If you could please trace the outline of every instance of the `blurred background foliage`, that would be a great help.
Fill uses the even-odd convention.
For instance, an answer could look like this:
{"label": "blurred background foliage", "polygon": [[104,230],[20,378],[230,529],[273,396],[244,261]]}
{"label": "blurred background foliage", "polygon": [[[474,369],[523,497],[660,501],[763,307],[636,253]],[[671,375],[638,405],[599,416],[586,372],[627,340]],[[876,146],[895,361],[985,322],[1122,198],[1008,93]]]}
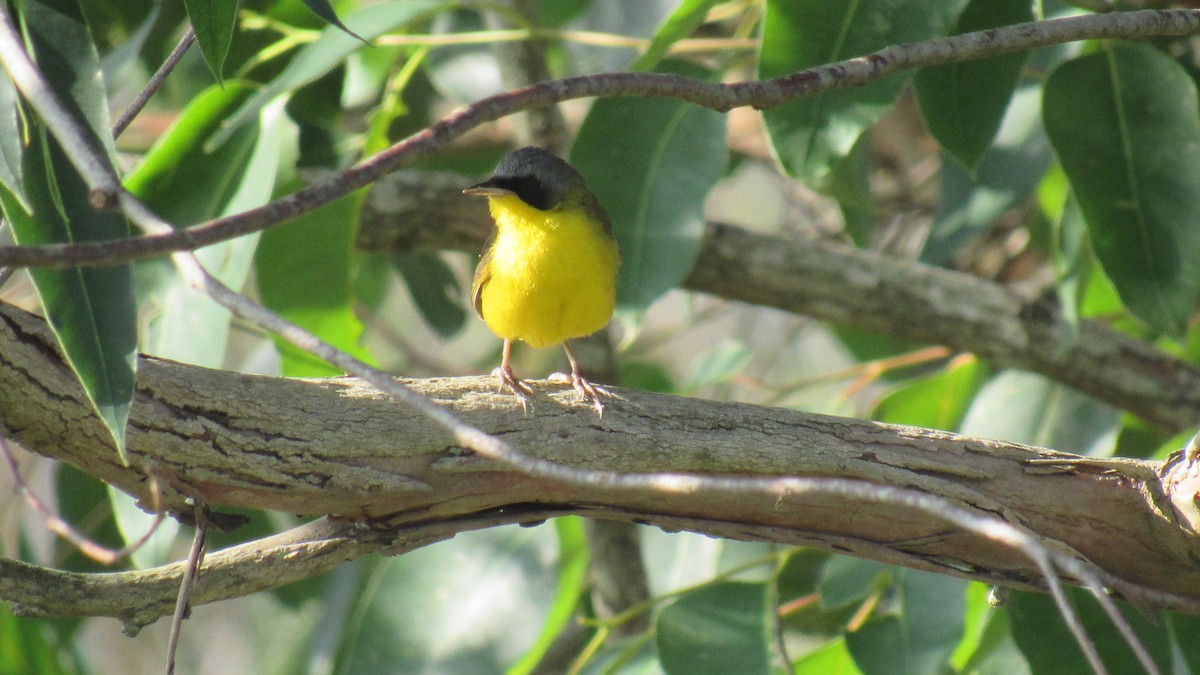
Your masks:
{"label": "blurred background foliage", "polygon": [[[1194,326],[1200,229],[1200,149],[1194,41],[1179,39],[1133,44],[1090,41],[896,75],[868,85],[811,96],[764,112],[716,113],[671,100],[622,98],[563,103],[570,155],[612,215],[623,258],[618,319],[612,328],[621,385],[939,428],[1096,456],[1162,457],[1182,440],[1040,375],[995,369],[977,358],[676,289],[696,261],[706,220],[797,238],[831,238],[998,281],[1030,297],[1054,297],[1071,320],[1099,319],[1190,360],[1198,357]],[[191,19],[200,41],[115,146],[128,188],[180,227],[261,205],[421,130],[454,108],[507,89],[495,45],[521,39],[542,40],[552,77],[620,70],[676,72],[713,82],[768,78],[901,43],[1085,11],[1053,1],[808,0],[522,0],[474,4],[423,0],[71,1],[26,0],[17,9],[35,31],[40,8],[84,13],[75,64],[97,59],[105,87],[79,103],[99,134],[169,54]],[[995,606],[979,584],[814,551],[644,529],[639,532],[651,599],[614,618],[598,618],[590,594],[588,539],[579,518],[563,518],[539,527],[478,531],[396,558],[371,558],[278,591],[196,608],[184,628],[182,672],[329,673],[658,673],[1078,673],[1087,667],[1048,597],[1017,593]],[[362,253],[354,242],[365,189],[267,232],[208,247],[199,256],[224,280],[343,349],[400,374],[420,376],[487,372],[498,359],[499,343],[470,312],[467,291],[475,256],[454,252]],[[141,351],[192,363],[253,373],[314,376],[336,374],[328,365],[279,345],[184,286],[165,261],[147,261],[99,287],[85,279],[19,276],[0,290],[2,300],[52,313],[56,288],[71,314],[69,283],[79,283],[117,309],[89,320],[120,337],[135,323]],[[158,672],[167,639],[165,620],[128,639],[114,620],[18,620],[0,607],[0,673]],[[20,454],[23,472],[73,523],[113,546],[139,536],[149,521],[125,496],[75,470]],[[73,570],[99,569],[50,535],[9,488],[0,490],[0,546],[6,556]],[[476,130],[415,167],[482,177],[519,140],[508,118]],[[1165,672],[1200,673],[1200,619],[1171,615],[1154,622],[1128,614]],[[24,202],[43,198],[27,165],[24,174],[1,171],[6,212],[18,241],[37,241],[44,224],[20,218]],[[1140,672],[1093,600],[1076,593],[1075,601],[1112,672]],[[169,525],[127,563],[140,569],[183,557],[189,534]],[[245,541],[295,524],[288,515],[261,512],[213,546]],[[517,371],[537,375],[559,367],[557,350],[519,350]],[[96,373],[97,406],[127,374]]]}

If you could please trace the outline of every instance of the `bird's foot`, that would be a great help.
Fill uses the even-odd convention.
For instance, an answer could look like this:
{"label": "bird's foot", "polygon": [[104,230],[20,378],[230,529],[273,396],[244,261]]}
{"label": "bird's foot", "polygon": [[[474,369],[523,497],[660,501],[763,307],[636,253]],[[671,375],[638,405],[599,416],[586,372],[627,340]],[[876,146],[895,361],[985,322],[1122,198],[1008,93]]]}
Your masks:
{"label": "bird's foot", "polygon": [[548,379],[553,382],[570,383],[576,392],[581,402],[591,402],[599,417],[603,417],[603,405],[600,399],[613,397],[611,393],[601,385],[593,384],[576,371],[568,375],[563,373],[553,373]]}
{"label": "bird's foot", "polygon": [[525,383],[516,377],[513,373],[510,367],[501,366],[492,371],[492,375],[498,378],[500,385],[498,391],[502,391],[505,387],[514,395],[521,404],[524,413],[528,415],[528,399],[533,393],[532,389]]}

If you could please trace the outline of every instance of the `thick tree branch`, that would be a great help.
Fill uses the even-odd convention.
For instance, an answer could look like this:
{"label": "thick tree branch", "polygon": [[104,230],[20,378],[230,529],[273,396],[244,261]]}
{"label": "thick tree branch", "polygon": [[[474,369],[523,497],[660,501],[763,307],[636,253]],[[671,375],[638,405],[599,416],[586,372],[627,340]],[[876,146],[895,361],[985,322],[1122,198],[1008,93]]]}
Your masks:
{"label": "thick tree branch", "polygon": [[[330,179],[263,206],[178,231],[101,244],[66,244],[29,247],[0,247],[0,267],[26,266],[61,267],[80,265],[104,265],[159,256],[175,251],[191,250],[271,227],[346,195],[373,182],[392,171],[438,151],[469,130],[514,113],[573,99],[605,96],[670,97],[723,112],[738,107],[770,108],[810,94],[861,85],[901,71],[970,60],[1085,39],[1135,39],[1156,36],[1190,35],[1200,30],[1200,10],[1146,10],[1070,17],[1008,26],[917,43],[891,46],[874,53],[767,80],[725,84],[709,83],[673,75],[644,73],[610,73],[572,77],[541,83],[491,97],[454,111],[435,124]],[[89,160],[72,160],[96,187],[109,188],[103,171],[87,172]],[[19,61],[22,54],[0,52],[0,59]],[[21,80],[16,81],[28,97]]]}
{"label": "thick tree branch", "polygon": [[1124,590],[1134,583],[1173,597],[1154,597],[1162,606],[1200,610],[1200,541],[1180,524],[1174,510],[1189,508],[1194,490],[1171,499],[1155,462],[1116,461],[1098,465],[1049,451],[925,430],[767,408],[624,391],[601,421],[567,389],[539,382],[533,411],[526,417],[485,378],[447,378],[410,383],[462,419],[503,438],[532,457],[573,468],[641,474],[682,473],[712,477],[712,484],[681,478],[618,487],[540,477],[463,451],[446,431],[354,378],[307,381],[239,375],[144,358],[130,423],[129,452],[134,468],[123,468],[42,321],[24,312],[0,305],[0,401],[8,431],[31,450],[69,463],[145,499],[144,466],[154,467],[170,509],[185,511],[189,496],[214,504],[373,520],[391,527],[411,527],[501,512],[575,511],[728,537],[800,544],[1016,587],[1042,587],[1042,574],[1024,555],[999,542],[963,532],[927,512],[901,506],[848,500],[844,494],[784,491],[775,494],[735,489],[745,478],[838,477],[929,494],[967,512],[993,516],[1071,549],[1119,579],[1105,582]]}
{"label": "thick tree branch", "polygon": [[[1035,371],[1139,416],[1152,424],[1175,431],[1200,425],[1200,368],[1096,321],[1084,321],[1073,334],[1053,302],[1028,302],[1002,285],[965,274],[831,242],[753,233],[733,226],[713,224],[708,227],[696,265],[682,286],[724,298],[771,307],[832,322],[979,354],[997,365]],[[461,187],[471,179],[451,174],[400,172],[378,181],[364,204],[358,242],[362,249],[387,252],[452,249],[478,254],[492,225],[484,205],[461,198]]]}

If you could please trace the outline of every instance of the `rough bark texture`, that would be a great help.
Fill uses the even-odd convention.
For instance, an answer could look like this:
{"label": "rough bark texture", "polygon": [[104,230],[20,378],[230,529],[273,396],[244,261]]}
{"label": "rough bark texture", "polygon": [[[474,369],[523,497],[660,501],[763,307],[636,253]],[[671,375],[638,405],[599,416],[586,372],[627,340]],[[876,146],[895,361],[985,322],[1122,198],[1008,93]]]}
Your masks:
{"label": "rough bark texture", "polygon": [[[717,490],[677,491],[603,489],[537,478],[462,451],[443,430],[354,379],[298,380],[242,375],[143,357],[129,432],[130,469],[122,466],[40,319],[0,304],[0,404],[6,429],[28,449],[72,464],[135,495],[145,498],[144,470],[151,468],[168,490],[164,497],[169,508],[186,512],[185,497],[201,498],[211,505],[262,508],[385,524],[403,549],[447,535],[482,517],[513,523],[569,511],[733,538],[799,544],[1016,587],[1040,587],[1039,572],[1020,554],[1000,544],[958,531],[930,514],[882,503],[850,503],[834,494],[773,495]],[[528,416],[488,378],[445,378],[410,382],[414,388],[529,455],[569,465],[625,472],[679,472],[718,476],[812,476],[853,478],[925,491],[976,512],[995,515],[1068,547],[1120,579],[1181,597],[1160,604],[1194,610],[1200,605],[1200,541],[1180,523],[1158,477],[1163,467],[1153,462],[1072,463],[1068,454],[934,431],[776,409],[619,390],[601,420],[561,385],[535,381],[536,396]],[[0,597],[17,601],[13,585],[0,578]],[[1178,502],[1186,510],[1194,489]]]}

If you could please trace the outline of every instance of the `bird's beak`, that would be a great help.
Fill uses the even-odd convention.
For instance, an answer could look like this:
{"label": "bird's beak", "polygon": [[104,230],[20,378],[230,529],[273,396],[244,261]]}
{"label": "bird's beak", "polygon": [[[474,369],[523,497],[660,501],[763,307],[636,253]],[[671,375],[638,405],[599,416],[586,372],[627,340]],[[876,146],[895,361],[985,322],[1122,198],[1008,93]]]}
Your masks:
{"label": "bird's beak", "polygon": [[496,186],[489,180],[466,187],[463,191],[463,194],[483,196],[489,197],[510,195],[515,194],[510,190]]}

